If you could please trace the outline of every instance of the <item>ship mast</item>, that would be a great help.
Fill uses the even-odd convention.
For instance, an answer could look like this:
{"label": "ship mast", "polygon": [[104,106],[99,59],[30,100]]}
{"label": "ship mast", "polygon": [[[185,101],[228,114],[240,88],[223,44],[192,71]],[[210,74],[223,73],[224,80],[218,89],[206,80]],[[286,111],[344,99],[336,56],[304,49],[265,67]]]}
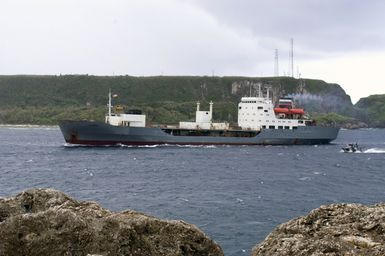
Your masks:
{"label": "ship mast", "polygon": [[111,107],[112,109],[111,102],[111,89],[109,89],[109,95],[108,108],[108,112],[109,120],[108,118],[109,122],[111,118]]}

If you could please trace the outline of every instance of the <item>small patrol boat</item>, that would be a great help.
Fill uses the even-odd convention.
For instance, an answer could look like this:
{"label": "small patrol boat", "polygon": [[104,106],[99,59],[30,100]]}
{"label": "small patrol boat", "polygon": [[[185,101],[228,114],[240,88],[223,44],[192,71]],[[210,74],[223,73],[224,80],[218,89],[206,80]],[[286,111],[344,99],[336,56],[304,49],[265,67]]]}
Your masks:
{"label": "small patrol boat", "polygon": [[362,148],[356,143],[350,143],[346,145],[347,146],[342,147],[343,152],[346,153],[350,153],[363,152]]}

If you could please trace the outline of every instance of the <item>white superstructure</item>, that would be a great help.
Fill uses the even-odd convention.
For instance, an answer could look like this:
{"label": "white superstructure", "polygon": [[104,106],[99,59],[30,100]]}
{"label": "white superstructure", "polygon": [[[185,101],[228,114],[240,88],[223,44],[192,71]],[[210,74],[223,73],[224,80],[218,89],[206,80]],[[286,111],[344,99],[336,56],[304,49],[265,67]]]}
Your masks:
{"label": "white superstructure", "polygon": [[145,127],[146,125],[146,117],[145,115],[137,114],[123,114],[117,113],[119,114],[114,113],[109,116],[106,116],[106,123],[116,126],[120,126],[139,127]]}
{"label": "white superstructure", "polygon": [[214,129],[224,130],[229,128],[229,124],[227,123],[216,123],[212,122],[213,108],[213,103],[214,102],[210,101],[210,106],[209,111],[201,111],[200,108],[200,102],[197,102],[197,105],[195,122],[180,122],[179,124],[179,128],[182,129],[207,129],[205,130]]}
{"label": "white superstructure", "polygon": [[106,123],[112,125],[116,126],[135,127],[145,127],[146,125],[146,116],[136,111],[134,111],[127,113],[112,113],[112,106],[113,108],[111,101],[112,101],[111,94],[111,90],[109,93],[108,111],[108,115],[106,115],[105,120]]}
{"label": "white superstructure", "polygon": [[[246,130],[276,129],[295,129],[299,126],[305,126],[308,121],[309,120],[297,119],[303,116],[298,114],[293,114],[289,115],[275,112],[273,103],[269,96],[269,91],[268,89],[266,97],[262,96],[260,92],[258,97],[242,97],[241,101],[238,105],[238,126]],[[289,113],[290,109],[287,109],[287,113]]]}
{"label": "white superstructure", "polygon": [[[263,96],[259,90],[258,97],[242,97],[238,105],[238,127],[244,130],[279,129],[295,129],[300,126],[305,126],[313,121],[304,119],[304,114],[303,109],[297,109],[293,108],[292,100],[289,98],[280,99],[277,109],[275,108],[272,101],[269,96],[269,90],[267,90],[266,97]],[[209,104],[210,106],[208,111],[204,111],[200,110],[200,104],[198,101],[197,104],[195,122],[179,122],[179,129],[198,130],[230,130],[229,123],[225,122],[221,123],[215,123],[212,121],[213,113],[213,104],[212,100]],[[146,116],[141,113],[141,111],[136,110],[125,113],[122,111],[116,111],[112,112],[111,95],[109,91],[108,113],[106,116],[105,122],[111,125],[117,126],[134,127],[146,127]]]}

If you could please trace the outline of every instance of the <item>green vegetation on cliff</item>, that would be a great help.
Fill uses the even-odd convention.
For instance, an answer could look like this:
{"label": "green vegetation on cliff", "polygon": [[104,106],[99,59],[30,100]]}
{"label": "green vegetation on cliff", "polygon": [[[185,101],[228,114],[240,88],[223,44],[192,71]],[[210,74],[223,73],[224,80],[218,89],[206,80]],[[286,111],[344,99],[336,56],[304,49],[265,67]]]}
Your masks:
{"label": "green vegetation on cliff", "polygon": [[196,100],[202,102],[201,108],[206,109],[210,100],[214,101],[214,119],[236,122],[237,118],[237,104],[242,96],[256,95],[258,84],[271,87],[274,98],[289,95],[293,96],[299,105],[312,112],[323,113],[335,112],[344,115],[352,115],[353,109],[350,98],[338,84],[329,84],[323,81],[306,79],[300,80],[288,77],[261,78],[253,77],[244,77],[166,76],[148,77],[114,76],[67,75],[55,76],[23,76],[0,76],[0,123],[21,124],[56,124],[57,120],[64,119],[84,119],[103,120],[106,112],[107,94],[109,89],[120,96],[113,103],[125,105],[129,108],[141,108],[147,115],[148,123],[175,123],[194,119]]}
{"label": "green vegetation on cliff", "polygon": [[369,126],[374,127],[380,127],[385,128],[385,94],[381,94],[383,95],[372,95],[368,97],[364,98],[362,98],[357,102],[355,106],[357,109],[359,118],[368,124]]}

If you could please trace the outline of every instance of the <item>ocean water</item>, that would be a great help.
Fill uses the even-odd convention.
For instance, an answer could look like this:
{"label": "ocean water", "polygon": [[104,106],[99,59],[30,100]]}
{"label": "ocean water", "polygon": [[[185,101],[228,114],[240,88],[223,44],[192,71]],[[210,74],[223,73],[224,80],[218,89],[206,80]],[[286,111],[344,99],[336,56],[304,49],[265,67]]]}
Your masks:
{"label": "ocean water", "polygon": [[[109,147],[75,147],[66,145],[58,128],[24,128],[0,127],[0,197],[12,196],[28,188],[52,188],[60,190],[77,199],[96,201],[106,208],[116,211],[131,209],[167,219],[180,219],[196,225],[210,237],[220,244],[226,255],[249,255],[253,246],[260,242],[279,224],[302,215],[323,204],[338,203],[357,203],[372,204],[385,201],[385,129],[342,130],[334,144],[309,146],[205,146]],[[366,149],[363,153],[342,153],[341,148],[345,143],[357,142]]]}

